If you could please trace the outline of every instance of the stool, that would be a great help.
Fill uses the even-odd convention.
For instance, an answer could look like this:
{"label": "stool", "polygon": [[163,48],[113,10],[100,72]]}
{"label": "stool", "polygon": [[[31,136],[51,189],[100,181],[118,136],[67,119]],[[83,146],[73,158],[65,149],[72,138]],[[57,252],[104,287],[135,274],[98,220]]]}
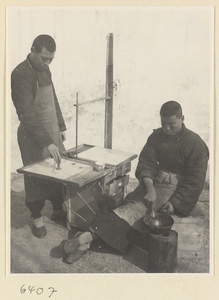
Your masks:
{"label": "stool", "polygon": [[149,257],[149,272],[154,273],[174,273],[176,268],[177,262],[177,253],[178,239],[178,235],[176,231],[170,230],[170,231],[167,235],[151,234],[150,236]]}
{"label": "stool", "polygon": [[174,223],[172,229],[178,233],[178,258],[185,258],[198,257],[203,258],[203,230],[204,218],[204,214],[200,207],[197,204],[190,216],[186,217],[180,217],[176,215],[170,215],[174,218]]}

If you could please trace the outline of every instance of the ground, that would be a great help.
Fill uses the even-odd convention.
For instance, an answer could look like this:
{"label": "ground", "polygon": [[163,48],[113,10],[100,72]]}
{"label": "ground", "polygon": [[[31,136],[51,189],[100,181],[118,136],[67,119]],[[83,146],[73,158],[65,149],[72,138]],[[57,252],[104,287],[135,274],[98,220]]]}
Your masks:
{"label": "ground", "polygon": [[[79,260],[73,264],[67,264],[62,252],[58,251],[63,243],[68,238],[71,233],[67,229],[65,224],[55,223],[50,219],[51,213],[51,204],[47,201],[43,211],[44,219],[48,233],[45,238],[39,239],[32,235],[31,230],[32,223],[29,211],[25,205],[25,195],[23,181],[23,176],[12,172],[11,181],[11,273],[145,273],[147,268],[148,258],[147,253],[135,245],[125,256],[121,256],[101,241],[95,241],[88,252]],[[209,273],[209,198],[208,189],[205,188],[200,198],[199,205],[204,214],[202,243],[203,248],[201,253],[192,253],[195,255],[186,255],[178,257],[176,271],[176,273]],[[136,183],[134,179],[129,182],[128,190],[132,190]]]}

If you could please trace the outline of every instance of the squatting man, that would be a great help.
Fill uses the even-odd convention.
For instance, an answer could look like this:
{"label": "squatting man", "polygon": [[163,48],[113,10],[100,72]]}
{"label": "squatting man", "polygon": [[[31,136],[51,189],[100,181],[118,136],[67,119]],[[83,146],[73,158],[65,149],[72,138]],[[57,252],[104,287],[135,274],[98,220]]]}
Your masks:
{"label": "squatting man", "polygon": [[103,210],[98,213],[94,221],[90,224],[86,232],[80,232],[74,237],[65,242],[64,249],[67,256],[67,262],[72,263],[80,258],[87,250],[93,240],[99,238],[118,251],[124,253],[128,250],[133,243],[133,224],[144,216],[150,203],[151,203],[155,211],[160,211],[170,214],[175,214],[183,216],[188,216],[195,207],[204,186],[209,155],[207,146],[200,136],[192,131],[186,128],[181,106],[177,101],[168,101],[162,105],[160,110],[161,128],[156,129],[149,137],[139,156],[136,174],[139,184],[135,190],[127,195],[122,205],[112,210]]}

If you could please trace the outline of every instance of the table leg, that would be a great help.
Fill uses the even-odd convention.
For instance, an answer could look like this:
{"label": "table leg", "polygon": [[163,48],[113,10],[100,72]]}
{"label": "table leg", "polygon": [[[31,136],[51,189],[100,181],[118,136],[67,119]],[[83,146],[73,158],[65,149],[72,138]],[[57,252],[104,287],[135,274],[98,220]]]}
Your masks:
{"label": "table leg", "polygon": [[71,226],[70,225],[72,220],[70,219],[72,218],[71,213],[71,197],[69,191],[68,186],[66,186],[66,192],[65,201],[67,213],[67,220],[66,225],[68,230],[72,229],[71,228]]}

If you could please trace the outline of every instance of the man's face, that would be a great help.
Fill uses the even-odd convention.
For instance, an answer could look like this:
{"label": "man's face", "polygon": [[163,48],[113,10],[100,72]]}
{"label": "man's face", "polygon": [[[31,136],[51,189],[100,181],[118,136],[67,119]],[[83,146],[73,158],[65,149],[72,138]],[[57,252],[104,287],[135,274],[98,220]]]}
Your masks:
{"label": "man's face", "polygon": [[41,51],[37,53],[35,49],[32,49],[31,56],[32,61],[35,67],[39,70],[43,70],[45,69],[45,65],[49,65],[52,61],[55,55],[55,52],[49,52],[44,46]]}
{"label": "man's face", "polygon": [[177,116],[173,116],[169,117],[161,116],[161,125],[163,130],[166,135],[173,136],[179,133],[182,128],[182,125],[184,120],[184,116],[182,116],[178,118]]}

